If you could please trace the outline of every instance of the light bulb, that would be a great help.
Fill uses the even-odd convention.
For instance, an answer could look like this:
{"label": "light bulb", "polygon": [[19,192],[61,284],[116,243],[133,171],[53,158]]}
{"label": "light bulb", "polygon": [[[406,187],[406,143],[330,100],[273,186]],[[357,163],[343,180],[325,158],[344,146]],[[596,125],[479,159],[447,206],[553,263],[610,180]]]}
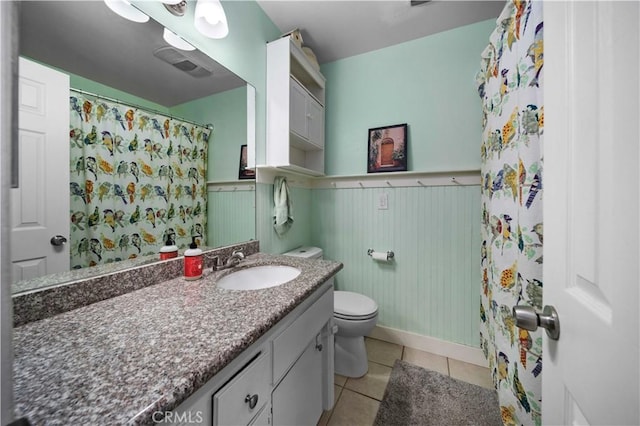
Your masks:
{"label": "light bulb", "polygon": [[195,47],[186,41],[181,37],[170,30],[164,27],[163,36],[164,40],[172,46],[182,50],[191,51],[195,50]]}
{"label": "light bulb", "polygon": [[126,0],[104,0],[104,3],[115,13],[124,18],[134,22],[143,23],[149,21],[149,16],[144,13],[132,5]]}
{"label": "light bulb", "polygon": [[223,38],[227,36],[229,31],[226,16],[223,8],[219,0],[198,0],[195,9],[194,25],[198,31],[207,37],[217,39]]}

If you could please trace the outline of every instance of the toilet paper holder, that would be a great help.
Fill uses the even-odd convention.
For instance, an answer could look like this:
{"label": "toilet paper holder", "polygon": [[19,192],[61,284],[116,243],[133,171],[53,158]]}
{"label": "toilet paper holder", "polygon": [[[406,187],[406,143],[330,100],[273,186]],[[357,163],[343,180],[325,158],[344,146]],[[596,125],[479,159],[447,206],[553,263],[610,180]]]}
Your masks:
{"label": "toilet paper holder", "polygon": [[[386,252],[386,260],[389,261],[394,258],[395,255],[393,251],[390,250]],[[368,255],[372,257],[373,257],[373,254],[376,253],[373,249],[368,249],[367,252]]]}

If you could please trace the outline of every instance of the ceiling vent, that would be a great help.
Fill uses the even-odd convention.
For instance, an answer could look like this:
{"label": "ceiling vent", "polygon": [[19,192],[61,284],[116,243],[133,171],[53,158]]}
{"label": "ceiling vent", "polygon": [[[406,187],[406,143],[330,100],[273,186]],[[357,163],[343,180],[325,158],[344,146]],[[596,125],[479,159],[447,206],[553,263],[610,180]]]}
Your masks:
{"label": "ceiling vent", "polygon": [[182,71],[194,77],[198,78],[207,77],[212,75],[212,71],[195,58],[186,56],[182,51],[170,46],[167,46],[156,49],[153,53],[158,58],[172,65]]}

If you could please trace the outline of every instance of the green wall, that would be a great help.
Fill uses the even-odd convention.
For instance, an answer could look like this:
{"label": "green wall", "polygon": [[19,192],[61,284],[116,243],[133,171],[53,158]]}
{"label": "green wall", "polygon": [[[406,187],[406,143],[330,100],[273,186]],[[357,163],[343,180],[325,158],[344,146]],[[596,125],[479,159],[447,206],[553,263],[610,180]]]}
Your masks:
{"label": "green wall", "polygon": [[326,99],[326,175],[349,175],[366,173],[368,128],[408,123],[408,170],[413,171],[475,170],[480,168],[480,153],[479,149],[481,110],[475,84],[475,75],[479,68],[479,58],[495,25],[495,19],[481,22],[378,50],[325,64],[320,68],[327,80]]}
{"label": "green wall", "polygon": [[292,203],[292,214],[294,221],[292,226],[288,232],[281,236],[276,233],[273,227],[273,193],[274,185],[258,183],[256,189],[256,229],[261,251],[269,253],[279,254],[310,243],[311,239],[311,211],[313,207],[311,196],[312,190],[293,186],[289,186]]}
{"label": "green wall", "polygon": [[[203,124],[213,123],[214,129],[209,141],[207,173],[207,181],[238,181],[240,146],[247,143],[247,90],[244,86],[196,100],[171,108],[172,115],[188,117]],[[207,244],[213,248],[256,238],[255,215],[255,191],[216,191],[209,189],[207,207],[208,218],[207,227]]]}
{"label": "green wall", "polygon": [[[164,114],[170,114],[170,109],[154,102],[144,99],[128,93],[94,81],[68,72],[59,68],[58,70],[67,74],[70,76],[70,87],[92,93],[112,98],[127,104],[131,104],[160,112]],[[51,68],[56,68],[47,64],[43,64]]]}
{"label": "green wall", "polygon": [[[480,191],[478,186],[412,187],[399,188],[299,190],[293,193],[295,205],[310,199],[309,217],[304,219],[296,209],[293,233],[280,238],[270,229],[260,229],[271,224],[268,220],[271,185],[258,185],[257,204],[258,236],[263,251],[281,253],[297,246],[309,244],[322,247],[326,258],[343,262],[344,268],[336,277],[336,289],[356,291],[370,296],[379,304],[379,325],[385,326],[474,347],[479,347],[480,255]],[[369,128],[402,123],[409,123],[409,170],[420,171],[480,170],[481,109],[475,85],[480,56],[495,25],[494,19],[323,65],[322,70],[327,79],[326,114],[326,175],[354,175],[366,173],[367,132]],[[387,264],[376,263],[366,254],[369,248],[382,251],[393,250],[396,256],[394,262]],[[389,199],[389,210],[377,210],[377,198],[380,192],[387,192]]]}
{"label": "green wall", "polygon": [[171,113],[178,117],[187,117],[199,123],[206,124],[213,124],[214,128],[209,144],[207,176],[207,181],[226,181],[238,179],[240,148],[241,144],[246,144],[247,126],[247,106],[246,99],[247,93],[246,86],[206,97],[171,108]]}

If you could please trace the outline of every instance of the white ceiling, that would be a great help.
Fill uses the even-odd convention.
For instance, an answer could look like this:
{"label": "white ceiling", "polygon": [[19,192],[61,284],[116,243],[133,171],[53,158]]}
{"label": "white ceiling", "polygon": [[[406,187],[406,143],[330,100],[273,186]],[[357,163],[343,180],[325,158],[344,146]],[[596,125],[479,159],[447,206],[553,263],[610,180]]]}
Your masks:
{"label": "white ceiling", "polygon": [[188,59],[212,71],[213,75],[206,77],[194,77],[155,57],[152,52],[158,48],[169,46],[162,38],[163,26],[152,19],[145,23],[134,23],[120,17],[107,8],[103,1],[20,1],[19,40],[20,54],[61,69],[168,107],[244,85],[244,81],[209,57],[198,51],[189,52],[179,51]]}
{"label": "white ceiling", "polygon": [[320,64],[375,50],[465,25],[489,19],[497,19],[505,4],[505,0],[481,1],[435,0],[416,6],[411,6],[409,0],[348,1],[328,0],[321,1],[315,0],[283,1],[277,0],[256,0],[269,17],[283,33],[297,28],[301,31],[304,43],[312,49]]}

